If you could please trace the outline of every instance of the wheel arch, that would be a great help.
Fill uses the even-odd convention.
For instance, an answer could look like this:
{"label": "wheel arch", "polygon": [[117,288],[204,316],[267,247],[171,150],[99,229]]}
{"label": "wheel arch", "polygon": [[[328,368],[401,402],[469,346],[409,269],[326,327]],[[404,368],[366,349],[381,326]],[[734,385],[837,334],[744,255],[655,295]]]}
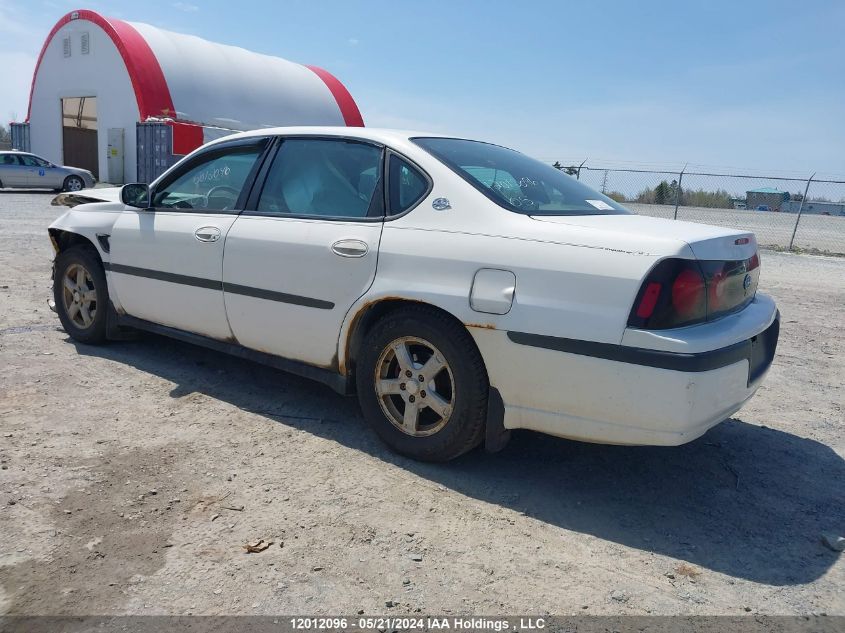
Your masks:
{"label": "wheel arch", "polygon": [[65,176],[62,181],[62,189],[63,191],[67,190],[67,186],[68,182],[71,178],[75,178],[82,182],[83,188],[85,188],[85,179],[77,174],[70,173]]}
{"label": "wheel arch", "polygon": [[48,233],[55,252],[57,254],[75,246],[83,246],[92,248],[102,262],[102,256],[100,251],[90,238],[81,234],[68,230],[50,227]]}
{"label": "wheel arch", "polygon": [[[454,313],[438,305],[416,298],[397,296],[384,296],[362,302],[351,311],[341,332],[341,343],[339,347],[338,368],[339,372],[350,380],[350,384],[354,384],[355,374],[354,370],[356,357],[367,334],[378,321],[387,315],[397,310],[409,307],[417,307],[435,311],[442,314],[462,327],[469,333],[469,326]],[[478,350],[473,338],[470,333],[470,338]]]}

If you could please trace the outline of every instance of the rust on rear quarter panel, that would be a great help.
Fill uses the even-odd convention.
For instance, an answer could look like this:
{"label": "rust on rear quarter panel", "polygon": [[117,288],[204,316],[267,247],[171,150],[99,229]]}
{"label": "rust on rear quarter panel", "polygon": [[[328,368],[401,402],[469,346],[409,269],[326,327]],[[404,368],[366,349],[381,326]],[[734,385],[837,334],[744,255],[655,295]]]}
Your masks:
{"label": "rust on rear quarter panel", "polygon": [[363,304],[353,317],[348,330],[348,334],[344,343],[344,363],[341,365],[336,354],[334,361],[338,373],[342,376],[347,376],[347,367],[350,357],[351,352],[350,347],[352,340],[361,317],[374,305],[387,301],[398,301],[419,303],[419,300],[398,296],[388,295],[376,298],[368,301]]}

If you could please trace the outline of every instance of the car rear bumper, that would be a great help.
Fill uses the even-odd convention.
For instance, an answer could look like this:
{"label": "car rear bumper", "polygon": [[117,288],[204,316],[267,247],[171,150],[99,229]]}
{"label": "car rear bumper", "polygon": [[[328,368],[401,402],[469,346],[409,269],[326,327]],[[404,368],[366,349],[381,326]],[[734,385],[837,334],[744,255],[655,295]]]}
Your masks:
{"label": "car rear bumper", "polygon": [[[733,315],[724,319],[721,327],[744,332],[749,320],[756,320],[759,329],[747,338],[716,349],[680,352],[595,343],[520,333],[473,329],[472,333],[486,362],[491,384],[499,390],[505,407],[504,424],[506,428],[524,428],[582,441],[617,444],[678,445],[693,440],[740,409],[759,387],[773,360],[779,333],[779,316],[772,301],[765,298],[754,312]],[[771,308],[769,317],[761,327],[759,311]]]}

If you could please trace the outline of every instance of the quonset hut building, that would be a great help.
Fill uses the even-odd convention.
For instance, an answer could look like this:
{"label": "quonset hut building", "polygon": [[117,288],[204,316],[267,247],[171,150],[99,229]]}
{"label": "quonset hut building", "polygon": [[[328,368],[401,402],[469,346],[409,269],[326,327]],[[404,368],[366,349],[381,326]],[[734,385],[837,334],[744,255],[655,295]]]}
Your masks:
{"label": "quonset hut building", "polygon": [[34,71],[27,122],[12,124],[13,142],[18,149],[28,150],[54,162],[87,168],[100,180],[118,184],[137,180],[149,182],[180,158],[208,140],[236,131],[284,125],[318,125],[363,126],[361,114],[349,91],[326,70],[138,23],[109,18],[89,10],[76,10],[62,17],[52,29],[42,48]]}

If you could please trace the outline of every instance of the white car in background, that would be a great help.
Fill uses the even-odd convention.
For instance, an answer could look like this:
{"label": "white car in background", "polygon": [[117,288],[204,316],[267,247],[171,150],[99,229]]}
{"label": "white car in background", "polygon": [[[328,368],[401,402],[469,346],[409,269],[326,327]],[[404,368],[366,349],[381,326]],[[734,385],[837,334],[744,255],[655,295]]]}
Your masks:
{"label": "white car in background", "polygon": [[150,185],[125,185],[121,201],[80,205],[66,212],[48,228],[55,249],[54,302],[64,328],[76,340],[92,344],[121,336],[126,328],[148,330],[240,356],[323,381],[342,393],[357,393],[364,414],[381,438],[396,451],[423,460],[449,460],[484,442],[490,451],[502,448],[511,429],[523,428],[584,441],[620,444],[678,445],[692,440],[737,411],[757,390],[774,357],[780,317],[772,299],[756,292],[760,270],[756,239],[747,232],[633,215],[618,204],[550,166],[503,147],[465,139],[373,129],[323,127],[262,130],[230,136],[197,149]]}
{"label": "white car in background", "polygon": [[59,166],[34,154],[12,150],[13,151],[0,151],[0,188],[49,189],[75,192],[94,187],[96,180],[90,171],[73,167]]}

